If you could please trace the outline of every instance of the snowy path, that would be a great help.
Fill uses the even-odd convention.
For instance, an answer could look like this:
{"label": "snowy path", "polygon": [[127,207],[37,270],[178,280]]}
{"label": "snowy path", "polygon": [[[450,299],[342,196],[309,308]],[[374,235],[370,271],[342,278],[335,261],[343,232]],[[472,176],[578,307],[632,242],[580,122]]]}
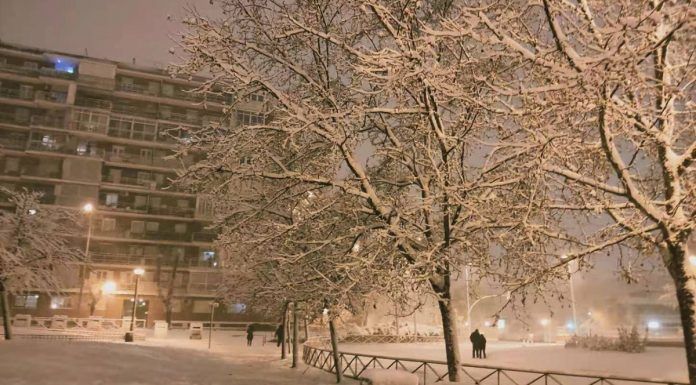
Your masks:
{"label": "snowy path", "polygon": [[[150,339],[141,343],[79,342],[24,340],[0,341],[0,384],[7,385],[159,385],[325,385],[336,383],[332,375],[312,368],[288,369],[289,362],[283,362],[278,359],[278,350],[271,344],[246,347],[242,339],[221,333],[214,340],[212,352],[207,351],[207,340],[190,341],[175,332],[171,339]],[[345,384],[357,383],[346,379]]]}
{"label": "snowy path", "polygon": [[[484,360],[475,360],[471,358],[471,344],[460,345],[464,363],[474,363],[522,369],[552,370],[586,374],[665,379],[666,380],[688,382],[684,348],[648,348],[645,353],[636,354],[617,352],[598,352],[580,349],[567,349],[560,345],[546,344],[538,344],[526,346],[520,343],[504,342],[489,342],[487,348],[488,358]],[[340,350],[348,352],[436,360],[445,360],[445,353],[442,343],[424,343],[420,344],[341,344]]]}

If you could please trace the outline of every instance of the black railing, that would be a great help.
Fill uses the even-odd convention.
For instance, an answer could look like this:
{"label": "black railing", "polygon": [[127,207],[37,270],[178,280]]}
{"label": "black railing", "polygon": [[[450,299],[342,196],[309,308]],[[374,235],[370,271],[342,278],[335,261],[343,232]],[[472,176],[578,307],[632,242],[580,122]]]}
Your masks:
{"label": "black railing", "polygon": [[[557,371],[549,371],[522,369],[485,365],[463,364],[460,369],[463,383],[487,385],[546,385],[550,384],[561,385],[620,385],[660,384],[665,385],[689,385],[684,382],[655,379],[592,375]],[[443,361],[417,359],[372,355],[344,352],[339,352],[340,367],[343,375],[352,378],[359,379],[365,370],[375,368],[393,370],[403,370],[417,375],[421,385],[436,383],[446,380],[448,376],[447,363]],[[309,365],[333,373],[337,372],[332,350],[313,346],[309,343],[304,345],[303,352],[303,361]]]}

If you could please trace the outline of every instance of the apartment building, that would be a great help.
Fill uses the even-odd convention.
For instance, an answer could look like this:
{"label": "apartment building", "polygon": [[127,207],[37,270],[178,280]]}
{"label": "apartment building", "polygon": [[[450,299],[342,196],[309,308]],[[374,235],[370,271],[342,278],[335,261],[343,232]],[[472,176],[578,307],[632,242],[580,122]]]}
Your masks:
{"label": "apartment building", "polygon": [[[0,42],[0,184],[10,188],[26,188],[44,193],[43,204],[74,207],[77,211],[89,203],[95,208],[90,214],[80,210],[90,224],[77,245],[87,251],[90,262],[87,266],[78,266],[66,273],[66,291],[59,296],[31,292],[11,298],[12,312],[42,316],[62,314],[74,317],[101,316],[108,318],[131,317],[135,281],[133,269],[141,266],[145,271],[139,282],[136,316],[152,321],[165,319],[165,301],[171,300],[172,319],[177,320],[206,319],[221,278],[220,261],[213,247],[214,234],[207,230],[213,207],[205,197],[179,190],[170,183],[181,161],[166,158],[172,151],[183,126],[195,126],[217,121],[223,124],[246,124],[263,119],[264,95],[257,95],[243,104],[231,120],[223,116],[222,109],[227,97],[224,93],[204,99],[187,91],[196,86],[196,80],[173,79],[165,71],[81,56],[16,46]],[[246,320],[250,317],[243,304],[227,304],[217,310],[217,320]],[[109,293],[102,290],[108,282]]]}

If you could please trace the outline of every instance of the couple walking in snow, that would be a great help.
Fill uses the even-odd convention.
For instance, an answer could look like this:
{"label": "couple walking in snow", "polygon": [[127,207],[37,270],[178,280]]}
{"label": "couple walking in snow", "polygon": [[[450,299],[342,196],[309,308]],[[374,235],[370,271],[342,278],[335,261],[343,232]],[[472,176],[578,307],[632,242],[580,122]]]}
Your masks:
{"label": "couple walking in snow", "polygon": [[486,339],[484,335],[480,333],[477,328],[470,336],[470,340],[472,343],[473,349],[472,354],[472,358],[486,358]]}

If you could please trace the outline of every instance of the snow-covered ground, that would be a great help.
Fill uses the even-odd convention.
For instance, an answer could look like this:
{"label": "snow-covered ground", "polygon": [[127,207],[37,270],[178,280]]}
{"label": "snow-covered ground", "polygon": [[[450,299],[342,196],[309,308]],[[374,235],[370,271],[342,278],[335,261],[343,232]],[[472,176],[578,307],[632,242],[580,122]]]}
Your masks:
{"label": "snow-covered ground", "polygon": [[[471,344],[460,345],[464,363],[471,363],[522,369],[548,370],[584,374],[663,379],[673,381],[688,382],[684,348],[649,348],[643,353],[603,352],[565,348],[561,345],[551,344],[539,344],[525,345],[515,342],[500,342],[490,341],[487,346],[488,359],[471,359]],[[341,344],[340,351],[380,355],[387,356],[436,360],[445,360],[445,351],[442,343],[421,343],[417,344]]]}
{"label": "snow-covered ground", "polygon": [[[128,344],[120,342],[72,342],[17,339],[9,341],[0,341],[0,384],[7,385],[156,385],[164,384],[173,385],[325,385],[336,383],[331,374],[301,365],[299,369],[288,369],[289,361],[279,361],[279,350],[272,344],[262,345],[263,339],[258,337],[253,347],[247,347],[246,342],[238,333],[214,332],[212,348],[209,352],[207,339],[190,341],[184,331],[172,331],[166,339],[149,338],[145,341]],[[345,383],[353,385],[357,382],[346,379]]]}

